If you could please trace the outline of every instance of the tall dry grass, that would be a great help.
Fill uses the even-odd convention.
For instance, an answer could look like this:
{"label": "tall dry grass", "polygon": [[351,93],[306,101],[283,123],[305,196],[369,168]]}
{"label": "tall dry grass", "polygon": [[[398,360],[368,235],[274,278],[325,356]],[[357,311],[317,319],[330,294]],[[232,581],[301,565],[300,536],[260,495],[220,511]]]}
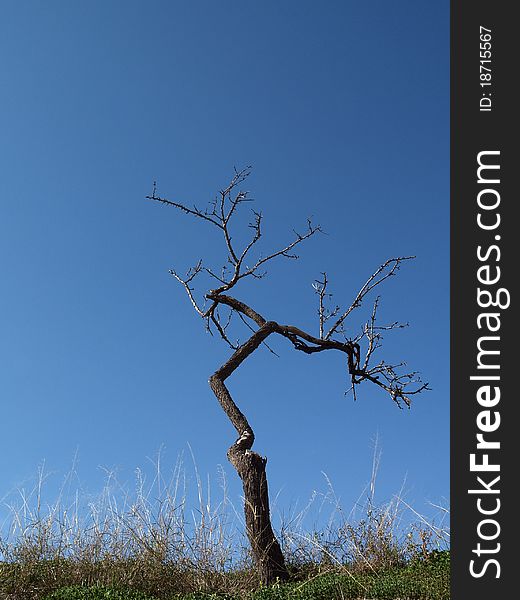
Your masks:
{"label": "tall dry grass", "polygon": [[[213,494],[210,478],[203,483],[194,460],[191,479],[195,481],[195,503],[189,506],[187,467],[180,457],[168,477],[164,474],[159,454],[149,479],[137,468],[133,490],[121,486],[114,471],[106,471],[105,486],[96,498],[85,498],[74,486],[77,476],[75,467],[67,474],[53,503],[46,502],[44,493],[49,476],[42,467],[32,488],[18,490],[4,501],[7,517],[0,531],[0,597],[20,600],[41,598],[47,593],[68,585],[105,585],[129,587],[166,599],[176,593],[203,591],[239,594],[257,587],[258,583],[243,525],[242,508],[235,506],[228,494],[224,470],[220,468],[218,494]],[[347,514],[337,498],[332,483],[325,474],[325,491],[314,493],[304,507],[278,519],[277,532],[290,568],[296,578],[306,578],[331,571],[354,573],[364,570],[374,571],[399,565],[427,555],[433,550],[449,548],[448,509],[439,506],[437,523],[422,516],[404,500],[403,489],[386,503],[376,504],[376,484],[380,455],[376,449],[370,481],[354,506]],[[309,527],[308,523],[317,517],[321,526]],[[275,505],[272,514],[281,516]]]}

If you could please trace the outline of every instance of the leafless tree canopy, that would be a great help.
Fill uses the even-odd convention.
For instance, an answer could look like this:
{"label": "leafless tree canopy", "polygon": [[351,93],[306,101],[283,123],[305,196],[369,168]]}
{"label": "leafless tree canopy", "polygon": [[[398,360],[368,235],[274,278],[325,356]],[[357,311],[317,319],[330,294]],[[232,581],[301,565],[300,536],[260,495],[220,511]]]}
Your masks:
{"label": "leafless tree canopy", "polygon": [[[233,237],[232,226],[243,204],[251,202],[247,192],[240,187],[250,174],[250,168],[235,172],[229,184],[205,210],[158,196],[155,184],[150,199],[175,208],[220,231],[226,254],[225,263],[218,269],[201,259],[182,276],[174,268],[169,272],[183,287],[193,307],[206,324],[208,331],[217,333],[233,350],[232,355],[209,379],[211,389],[239,436],[226,454],[242,480],[246,529],[261,580],[265,585],[289,576],[282,550],[271,526],[266,468],[267,459],[252,450],[255,435],[246,417],[235,403],[224,381],[262,344],[266,345],[270,334],[277,334],[288,340],[295,349],[310,355],[327,350],[336,350],[345,353],[351,388],[355,397],[357,385],[368,380],[388,392],[398,406],[409,405],[411,396],[428,388],[414,372],[399,373],[402,365],[387,364],[383,360],[375,364],[374,355],[381,345],[383,332],[404,326],[396,322],[382,327],[376,321],[379,298],[375,299],[370,318],[356,337],[348,337],[345,324],[351,313],[360,307],[370,293],[398,271],[402,263],[413,257],[391,258],[380,265],[359,289],[352,302],[344,308],[333,305],[326,273],[314,282],[313,287],[318,299],[318,330],[316,335],[292,324],[281,324],[265,317],[237,297],[236,290],[242,279],[263,279],[268,263],[278,258],[296,259],[298,247],[322,230],[308,219],[305,231],[294,231],[290,242],[279,249],[262,255],[257,251],[262,235],[262,214],[252,209],[249,226],[250,232],[243,243],[237,243]],[[242,343],[232,341],[228,333],[230,324],[236,317],[247,327],[249,337]],[[201,296],[196,292],[195,284],[204,273],[216,284]]]}
{"label": "leafless tree canopy", "polygon": [[[316,335],[291,324],[281,324],[268,320],[252,307],[239,300],[236,294],[238,283],[247,278],[261,279],[266,276],[268,263],[280,257],[294,260],[299,246],[323,230],[309,220],[304,231],[294,231],[290,240],[284,247],[262,254],[258,252],[263,232],[262,213],[251,208],[248,226],[251,235],[241,245],[235,242],[232,230],[244,204],[252,202],[247,191],[241,188],[252,170],[248,168],[236,170],[230,182],[205,209],[170,200],[158,195],[155,183],[151,194],[147,198],[175,208],[220,230],[227,257],[225,263],[218,268],[205,262],[202,258],[183,275],[173,268],[169,272],[183,287],[193,307],[205,322],[208,331],[217,333],[235,352],[223,369],[227,377],[260,343],[268,346],[266,341],[271,333],[277,333],[287,339],[296,350],[309,354],[335,349],[346,354],[350,388],[356,398],[356,387],[366,380],[384,389],[399,406],[410,406],[411,397],[427,389],[428,385],[422,382],[415,371],[406,371],[404,363],[390,364],[382,360],[376,361],[376,351],[381,347],[383,334],[388,331],[405,327],[403,323],[378,324],[376,317],[381,297],[375,296],[370,318],[354,336],[347,334],[346,325],[353,312],[361,306],[371,293],[385,281],[396,274],[404,262],[415,258],[411,256],[391,257],[378,266],[359,289],[348,305],[335,304],[329,289],[329,280],[325,272],[312,284],[318,302]],[[244,344],[232,340],[228,334],[230,325],[236,317],[248,328],[250,337]],[[201,274],[207,274],[215,283],[215,287],[197,295],[195,284]],[[244,352],[253,346],[251,352]]]}

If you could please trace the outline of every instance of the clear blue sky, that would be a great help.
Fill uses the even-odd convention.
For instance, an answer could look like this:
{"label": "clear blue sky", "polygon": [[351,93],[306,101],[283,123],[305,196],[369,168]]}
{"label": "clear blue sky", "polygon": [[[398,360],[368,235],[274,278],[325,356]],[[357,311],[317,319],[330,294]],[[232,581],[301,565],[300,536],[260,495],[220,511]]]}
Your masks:
{"label": "clear blue sky", "polygon": [[93,493],[103,484],[101,465],[116,469],[125,482],[163,445],[166,469],[190,443],[201,473],[213,475],[222,463],[237,499],[241,490],[225,452],[236,435],[208,388],[207,378],[230,354],[218,338],[210,338],[168,268],[183,270],[214,249],[213,232],[188,217],[144,199],[157,179],[159,194],[202,207],[228,181],[234,166],[254,165],[248,187],[265,216],[264,249],[276,248],[312,215],[327,233],[301,248],[301,261],[278,261],[267,279],[244,288],[244,295],[264,316],[316,331],[316,301],[310,283],[326,269],[337,303],[348,304],[368,275],[389,256],[417,254],[382,291],[382,320],[410,322],[410,328],[387,336],[385,359],[406,361],[429,381],[433,391],[417,397],[412,409],[400,411],[384,393],[370,385],[361,386],[357,403],[343,395],[348,386],[343,357],[328,353],[308,357],[276,342],[280,358],[260,350],[228,382],[256,432],[256,450],[267,455],[271,490],[283,506],[305,501],[314,489],[324,489],[323,470],[328,474],[345,506],[350,509],[369,478],[374,436],[383,450],[377,497],[387,500],[407,477],[406,499],[423,513],[449,495],[449,220],[449,3],[428,1],[312,2],[194,1],[5,1],[0,8],[1,97],[0,102],[0,302],[2,318],[0,345],[2,425],[0,497],[32,478],[43,459],[49,470],[65,474],[77,450],[83,488]]}

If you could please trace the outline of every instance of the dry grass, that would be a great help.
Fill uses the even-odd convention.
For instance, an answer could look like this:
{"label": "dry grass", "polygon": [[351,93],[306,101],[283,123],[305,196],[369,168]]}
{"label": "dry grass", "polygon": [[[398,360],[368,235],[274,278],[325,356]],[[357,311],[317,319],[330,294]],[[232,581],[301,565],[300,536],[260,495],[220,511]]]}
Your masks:
{"label": "dry grass", "polygon": [[[0,599],[35,600],[63,586],[101,584],[138,590],[162,598],[171,598],[174,594],[198,591],[217,592],[240,596],[259,586],[243,530],[242,508],[236,509],[228,495],[223,471],[221,472],[218,499],[212,499],[210,481],[203,485],[194,463],[197,502],[195,509],[189,510],[185,467],[179,459],[170,477],[165,480],[159,454],[150,483],[138,469],[132,493],[120,486],[114,473],[107,471],[105,487],[99,497],[84,502],[77,490],[72,493],[76,470],[72,468],[53,503],[44,503],[44,492],[47,476],[42,467],[33,488],[28,491],[20,490],[6,502],[9,514],[0,538]],[[356,573],[383,569],[402,565],[435,549],[444,549],[449,546],[449,533],[444,524],[448,511],[439,507],[440,523],[436,525],[421,516],[402,499],[402,491],[384,505],[375,505],[375,488],[379,457],[376,450],[371,480],[353,510],[345,514],[328,479],[325,493],[314,493],[306,506],[280,523],[278,533],[287,560],[295,579],[307,580],[319,574],[333,572]],[[328,513],[325,525],[313,531],[305,525],[317,512],[321,519]],[[404,526],[404,515],[411,515],[413,520]]]}

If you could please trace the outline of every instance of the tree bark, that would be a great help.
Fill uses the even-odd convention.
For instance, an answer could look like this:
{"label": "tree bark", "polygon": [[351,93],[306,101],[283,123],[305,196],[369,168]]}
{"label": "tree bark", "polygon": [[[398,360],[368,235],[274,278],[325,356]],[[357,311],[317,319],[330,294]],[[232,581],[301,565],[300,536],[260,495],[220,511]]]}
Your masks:
{"label": "tree bark", "polygon": [[212,390],[239,435],[238,440],[228,449],[227,456],[242,481],[245,501],[245,517],[246,531],[259,572],[262,583],[269,585],[277,580],[287,580],[288,573],[280,545],[271,526],[266,468],[267,459],[251,450],[254,440],[254,433],[246,418],[234,402],[226,386],[223,381],[275,330],[277,325],[272,322],[266,322],[239,348],[224,365],[211,376],[209,382]]}
{"label": "tree bark", "polygon": [[262,583],[269,585],[278,579],[282,581],[288,579],[288,573],[281,548],[271,526],[266,468],[267,459],[250,450],[241,450],[235,444],[228,450],[228,458],[237,471],[242,481],[245,500],[245,507],[244,505],[246,529]]}

